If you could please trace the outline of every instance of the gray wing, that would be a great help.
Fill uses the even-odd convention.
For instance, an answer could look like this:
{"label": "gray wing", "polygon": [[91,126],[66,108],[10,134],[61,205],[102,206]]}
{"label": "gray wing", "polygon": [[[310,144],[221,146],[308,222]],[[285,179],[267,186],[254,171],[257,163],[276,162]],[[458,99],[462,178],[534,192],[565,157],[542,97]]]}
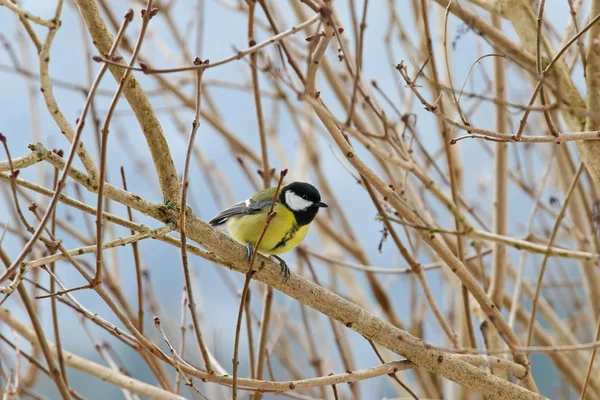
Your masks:
{"label": "gray wing", "polygon": [[229,218],[234,217],[253,214],[258,212],[267,207],[271,207],[272,201],[268,201],[256,202],[250,199],[248,200],[237,203],[222,211],[219,214],[209,221],[209,224],[213,226],[217,226],[222,224],[226,222]]}

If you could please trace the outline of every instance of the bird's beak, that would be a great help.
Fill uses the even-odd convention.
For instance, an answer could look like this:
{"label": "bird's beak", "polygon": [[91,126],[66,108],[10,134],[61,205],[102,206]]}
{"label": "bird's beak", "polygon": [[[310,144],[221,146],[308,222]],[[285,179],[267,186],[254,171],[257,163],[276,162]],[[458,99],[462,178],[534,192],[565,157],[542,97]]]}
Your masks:
{"label": "bird's beak", "polygon": [[320,202],[315,205],[319,208],[327,208],[328,206],[327,204],[323,202]]}

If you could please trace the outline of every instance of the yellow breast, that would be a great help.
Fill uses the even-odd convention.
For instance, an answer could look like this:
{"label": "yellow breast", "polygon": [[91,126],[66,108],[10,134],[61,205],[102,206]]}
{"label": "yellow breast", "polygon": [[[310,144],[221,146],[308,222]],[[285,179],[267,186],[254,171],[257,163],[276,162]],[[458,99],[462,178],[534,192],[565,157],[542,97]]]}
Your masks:
{"label": "yellow breast", "polygon": [[[293,213],[283,205],[277,204],[274,209],[277,214],[272,220],[259,246],[258,251],[265,254],[279,254],[287,252],[298,246],[304,239],[308,231],[309,225],[298,226]],[[264,228],[266,221],[266,213],[259,213],[242,217],[230,218],[227,223],[227,229],[234,239],[243,244],[250,242],[255,246]]]}

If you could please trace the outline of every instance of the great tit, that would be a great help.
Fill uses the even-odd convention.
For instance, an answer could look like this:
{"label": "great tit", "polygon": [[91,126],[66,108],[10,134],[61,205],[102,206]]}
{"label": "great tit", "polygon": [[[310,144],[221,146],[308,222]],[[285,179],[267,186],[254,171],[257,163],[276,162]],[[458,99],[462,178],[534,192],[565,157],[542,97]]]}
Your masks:
{"label": "great tit", "polygon": [[[281,188],[273,210],[276,214],[270,223],[257,249],[259,253],[272,256],[279,261],[285,280],[289,278],[290,272],[284,260],[276,255],[287,252],[295,248],[304,240],[309,228],[319,209],[328,206],[321,201],[320,193],[313,185],[303,182],[293,182]],[[247,246],[248,258],[250,260],[257,242],[265,226],[268,214],[277,188],[274,187],[260,191],[247,200],[237,203],[222,211],[208,223],[213,226],[225,228],[235,240]]]}

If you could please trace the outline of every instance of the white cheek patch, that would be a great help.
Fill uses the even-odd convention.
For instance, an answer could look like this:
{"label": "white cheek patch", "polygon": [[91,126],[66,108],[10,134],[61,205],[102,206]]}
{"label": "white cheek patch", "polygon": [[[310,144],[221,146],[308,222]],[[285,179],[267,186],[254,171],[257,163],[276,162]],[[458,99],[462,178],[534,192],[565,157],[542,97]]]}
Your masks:
{"label": "white cheek patch", "polygon": [[290,190],[285,193],[285,197],[287,205],[294,211],[299,211],[304,210],[313,205],[311,201],[306,200],[299,196],[294,193]]}

